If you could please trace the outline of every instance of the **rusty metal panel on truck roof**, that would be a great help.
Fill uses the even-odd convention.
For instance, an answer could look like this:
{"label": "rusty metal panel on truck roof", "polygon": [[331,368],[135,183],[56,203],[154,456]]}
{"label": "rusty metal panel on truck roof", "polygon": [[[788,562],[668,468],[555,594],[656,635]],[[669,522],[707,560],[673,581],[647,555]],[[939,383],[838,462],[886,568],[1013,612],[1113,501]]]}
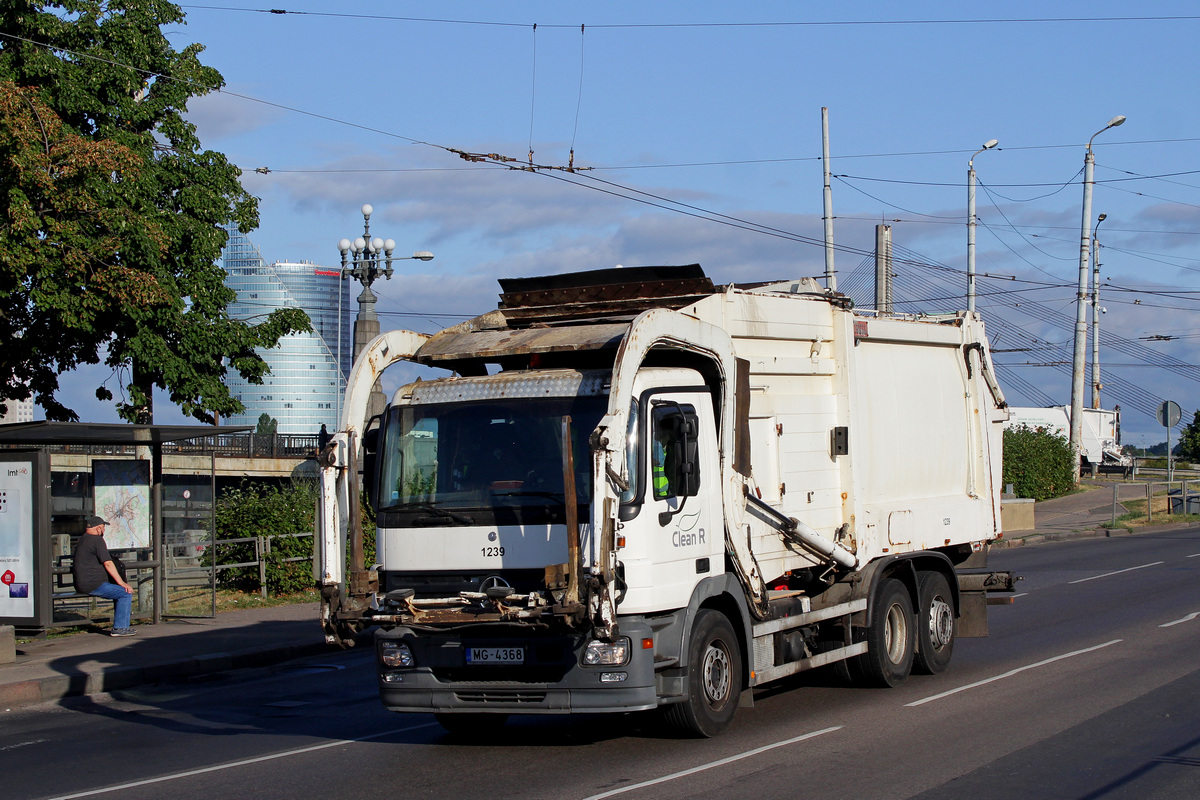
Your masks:
{"label": "rusty metal panel on truck roof", "polygon": [[534,322],[544,324],[593,318],[622,317],[630,318],[651,308],[679,309],[715,292],[715,287],[698,264],[680,266],[655,266],[606,269],[531,278],[508,278],[500,280],[502,290],[500,308],[510,326],[517,327]]}
{"label": "rusty metal panel on truck roof", "polygon": [[514,329],[445,331],[433,337],[417,351],[415,361],[428,364],[473,359],[482,359],[525,354],[583,351],[617,347],[630,326],[625,323],[606,323],[602,324]]}

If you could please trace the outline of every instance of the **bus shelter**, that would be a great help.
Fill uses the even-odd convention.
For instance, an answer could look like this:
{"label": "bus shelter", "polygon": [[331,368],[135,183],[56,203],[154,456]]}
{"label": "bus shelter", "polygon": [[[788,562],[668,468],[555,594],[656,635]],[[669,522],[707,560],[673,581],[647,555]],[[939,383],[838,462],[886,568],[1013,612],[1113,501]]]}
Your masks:
{"label": "bus shelter", "polygon": [[135,549],[141,554],[134,565],[138,571],[150,571],[152,622],[161,622],[165,593],[163,518],[163,444],[243,433],[253,428],[246,426],[168,425],[137,425],[114,423],[33,422],[0,425],[0,624],[26,629],[45,629],[53,624],[55,568],[51,547],[51,479],[48,449],[78,447],[91,452],[96,448],[135,449],[135,457],[104,461],[104,503],[99,502],[101,482],[97,481],[96,513],[106,517],[117,540],[108,542],[110,549]]}

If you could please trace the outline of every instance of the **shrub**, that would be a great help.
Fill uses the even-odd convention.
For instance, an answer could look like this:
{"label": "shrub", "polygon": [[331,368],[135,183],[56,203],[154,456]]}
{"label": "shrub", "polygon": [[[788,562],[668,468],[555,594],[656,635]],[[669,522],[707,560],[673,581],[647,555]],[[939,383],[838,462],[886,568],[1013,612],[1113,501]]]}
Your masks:
{"label": "shrub", "polygon": [[[314,532],[316,489],[312,483],[298,483],[287,487],[244,485],[219,497],[216,513],[218,539],[232,539]],[[264,557],[268,592],[282,594],[297,592],[312,587],[312,538],[273,538],[270,552]],[[220,587],[244,591],[259,590],[259,572],[256,565],[222,570],[217,574]],[[232,564],[255,561],[255,542],[242,542],[237,544],[221,546],[218,553],[218,564]],[[286,562],[285,558],[304,557],[302,561]]]}
{"label": "shrub", "polygon": [[1005,430],[1003,436],[1003,483],[1013,485],[1016,496],[1038,500],[1044,500],[1063,495],[1075,488],[1075,463],[1069,443],[1066,438],[1041,427],[1035,428],[1022,426]]}
{"label": "shrub", "polygon": [[[233,539],[272,536],[270,551],[264,556],[267,591],[271,594],[289,594],[312,588],[314,584],[312,572],[313,536],[298,538],[286,534],[314,533],[318,485],[314,482],[299,482],[287,487],[246,485],[226,493],[218,499],[216,515],[218,539]],[[220,570],[217,583],[223,588],[248,592],[261,590],[257,565]],[[241,564],[255,561],[255,542],[249,541],[219,547],[218,564]],[[363,497],[361,504],[363,521],[365,566],[370,567],[375,560],[375,523]],[[289,557],[303,560],[288,562]]]}

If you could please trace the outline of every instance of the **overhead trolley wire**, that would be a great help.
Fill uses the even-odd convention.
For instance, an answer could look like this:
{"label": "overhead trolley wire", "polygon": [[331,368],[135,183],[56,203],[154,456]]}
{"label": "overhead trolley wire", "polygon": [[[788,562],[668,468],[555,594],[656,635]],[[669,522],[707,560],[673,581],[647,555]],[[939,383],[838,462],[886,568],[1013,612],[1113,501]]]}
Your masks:
{"label": "overhead trolley wire", "polygon": [[[1200,16],[1180,15],[1150,15],[1146,16],[968,18],[962,19],[942,18],[920,19],[768,21],[754,22],[687,22],[594,24],[590,27],[606,29],[772,28],[803,27],[831,27],[955,25],[1037,24],[1163,22],[1199,20]],[[529,23],[522,23],[446,18],[432,18],[374,14],[356,14],[341,12],[321,12],[188,4],[180,4],[184,8],[251,13],[410,22],[500,27],[529,27]],[[542,26],[548,28],[570,29],[576,27],[577,23],[549,23]]]}

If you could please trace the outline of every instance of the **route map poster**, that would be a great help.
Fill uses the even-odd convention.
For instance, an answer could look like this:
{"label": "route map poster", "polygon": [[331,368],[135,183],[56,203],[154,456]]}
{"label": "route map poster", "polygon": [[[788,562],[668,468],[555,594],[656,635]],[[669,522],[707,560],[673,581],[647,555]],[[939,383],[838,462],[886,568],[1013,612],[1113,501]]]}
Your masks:
{"label": "route map poster", "polygon": [[150,547],[151,534],[150,517],[150,463],[144,460],[95,460],[93,464],[95,513],[108,521],[104,539],[109,550],[118,550]]}

